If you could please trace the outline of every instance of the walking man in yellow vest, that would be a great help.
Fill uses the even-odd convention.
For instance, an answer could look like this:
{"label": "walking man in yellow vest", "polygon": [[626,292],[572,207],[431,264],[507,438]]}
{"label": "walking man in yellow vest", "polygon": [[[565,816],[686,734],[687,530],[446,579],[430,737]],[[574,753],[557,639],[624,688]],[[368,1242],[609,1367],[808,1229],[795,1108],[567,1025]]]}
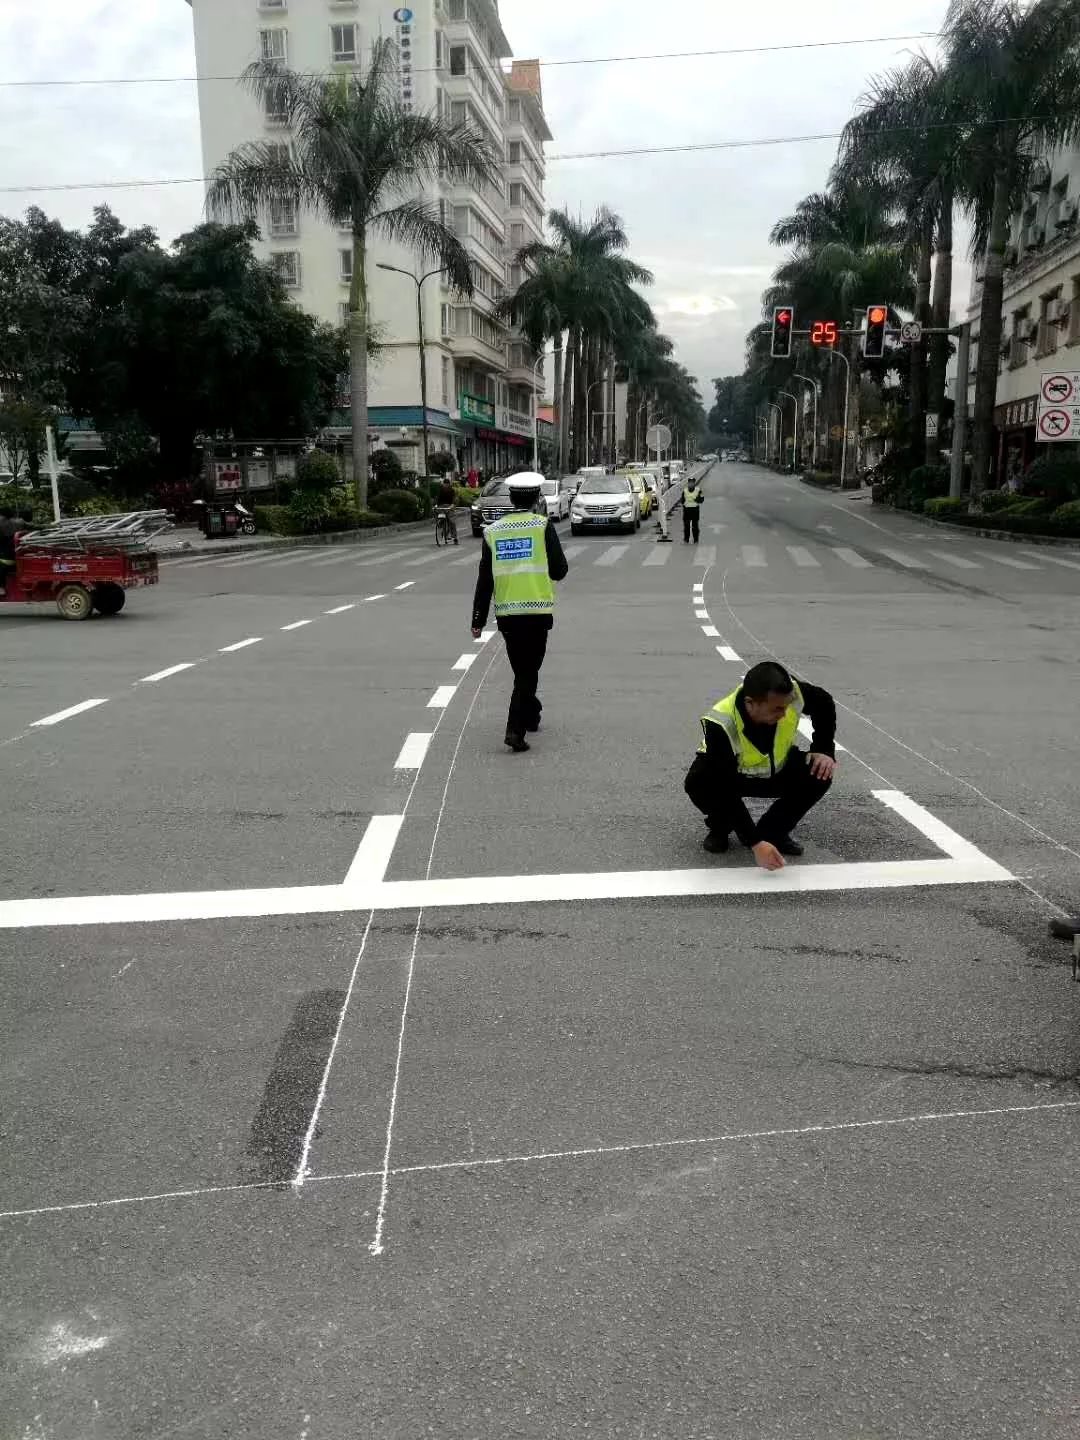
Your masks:
{"label": "walking man in yellow vest", "polygon": [[514,509],[485,528],[473,606],[472,635],[478,639],[487,620],[492,597],[498,627],[503,637],[515,682],[509,706],[505,742],[515,753],[529,750],[525,734],[539,731],[542,707],[537,695],[539,677],[553,620],[554,600],[553,581],[561,581],[569,570],[554,524],[545,514],[537,514],[542,476],[534,472],[519,472],[507,481]]}
{"label": "walking man in yellow vest", "polygon": [[682,498],[684,543],[689,543],[692,529],[694,543],[699,542],[700,528],[700,508],[704,497],[698,480],[688,480],[684,485]]}
{"label": "walking man in yellow vest", "polygon": [[[793,828],[829,789],[836,766],[835,751],[836,707],[830,694],[823,689],[795,680],[780,664],[765,661],[751,668],[738,688],[719,701],[701,718],[703,738],[685,781],[685,789],[694,805],[704,813],[709,830],[703,847],[712,854],[727,851],[731,831],[752,850],[757,864],[770,871],[785,867],[784,857],[801,857],[804,848],[790,835]],[[799,721],[803,713],[812,720],[813,734],[808,755],[795,746]],[[775,802],[755,825],[743,797],[775,797]]]}

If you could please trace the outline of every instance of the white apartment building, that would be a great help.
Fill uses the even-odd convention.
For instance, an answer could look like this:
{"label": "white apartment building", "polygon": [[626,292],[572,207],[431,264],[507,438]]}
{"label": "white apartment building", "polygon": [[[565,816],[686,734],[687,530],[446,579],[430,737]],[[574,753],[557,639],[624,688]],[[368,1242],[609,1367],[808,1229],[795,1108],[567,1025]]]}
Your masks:
{"label": "white apartment building", "polygon": [[[405,105],[466,119],[486,136],[504,164],[496,185],[438,183],[428,198],[468,246],[476,292],[465,302],[432,277],[422,287],[431,449],[455,450],[465,469],[503,470],[531,458],[533,405],[545,378],[528,346],[495,319],[497,301],[521,280],[510,260],[523,243],[543,238],[546,125],[538,61],[501,63],[512,55],[494,0],[414,0],[399,8],[369,0],[187,0],[193,9],[204,168],[209,175],[235,147],[249,140],[288,140],[285,126],[232,79],[257,58],[276,59],[301,72],[329,73],[362,69],[374,38],[391,38],[400,56],[401,95]],[[406,248],[373,238],[369,253],[369,306],[385,351],[369,372],[371,441],[394,446],[406,468],[420,469],[422,443],[416,286],[409,277],[379,268],[380,263],[419,275],[432,267]],[[345,323],[351,275],[351,235],[286,206],[262,217],[261,252],[276,266],[302,307],[331,324]]]}
{"label": "white apartment building", "polygon": [[[1078,447],[1059,443],[1051,445],[1036,442],[1038,403],[1042,374],[1060,367],[1071,372],[1080,368],[1080,148],[1070,147],[1039,163],[1023,206],[1012,216],[1004,277],[1002,336],[995,409],[996,452],[993,485],[999,485],[1051,450],[1056,456],[1074,455]],[[968,314],[972,329],[968,382],[969,415],[973,406],[983,268],[981,260],[975,267]]]}

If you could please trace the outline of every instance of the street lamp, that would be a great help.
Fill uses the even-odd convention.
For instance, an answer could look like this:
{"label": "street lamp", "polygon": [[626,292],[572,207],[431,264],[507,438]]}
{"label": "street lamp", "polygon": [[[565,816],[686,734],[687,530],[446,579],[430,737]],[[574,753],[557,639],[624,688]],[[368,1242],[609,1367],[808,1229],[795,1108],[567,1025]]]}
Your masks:
{"label": "street lamp", "polygon": [[590,398],[592,391],[599,385],[606,384],[606,377],[602,377],[587,387],[585,402],[585,465],[591,464],[592,454],[590,414]]}
{"label": "street lamp", "polygon": [[818,403],[819,385],[816,380],[795,371],[795,377],[812,386],[814,403],[813,420],[813,435],[812,462],[813,468],[817,470],[818,448]]}
{"label": "street lamp", "polygon": [[426,361],[426,347],[422,303],[422,286],[426,280],[442,273],[443,266],[429,271],[418,277],[414,272],[381,262],[376,262],[376,267],[384,270],[402,275],[412,280],[416,287],[417,297],[418,344],[419,350],[423,447],[423,462],[422,471],[425,482],[429,479],[428,460],[427,378]]}
{"label": "street lamp", "polygon": [[554,356],[555,350],[549,352],[542,352],[532,367],[533,376],[532,393],[533,402],[532,406],[533,454],[533,469],[539,473],[538,429],[537,404],[538,373],[545,360],[549,355]]}
{"label": "street lamp", "polygon": [[840,484],[844,487],[846,475],[846,469],[851,382],[851,370],[850,363],[845,355],[841,351],[831,348],[826,348],[825,353],[842,361],[846,370],[845,396]]}
{"label": "street lamp", "polygon": [[[798,397],[790,392],[779,390],[779,394],[792,401],[794,410],[793,451],[793,472],[797,469],[798,463],[798,414],[799,402]],[[783,461],[783,455],[780,460]]]}
{"label": "street lamp", "polygon": [[782,407],[775,402],[767,402],[771,411],[775,411],[777,419],[777,429],[776,462],[780,462],[782,447],[782,426],[783,420]]}

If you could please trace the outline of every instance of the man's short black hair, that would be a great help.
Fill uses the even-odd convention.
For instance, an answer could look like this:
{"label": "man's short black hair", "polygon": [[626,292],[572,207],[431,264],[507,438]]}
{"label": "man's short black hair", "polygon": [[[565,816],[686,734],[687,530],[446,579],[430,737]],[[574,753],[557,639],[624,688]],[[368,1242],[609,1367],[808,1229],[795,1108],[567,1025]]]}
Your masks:
{"label": "man's short black hair", "polygon": [[790,675],[785,668],[776,662],[766,661],[755,665],[746,674],[742,686],[744,697],[755,700],[764,699],[773,694],[782,695],[791,695],[795,689]]}

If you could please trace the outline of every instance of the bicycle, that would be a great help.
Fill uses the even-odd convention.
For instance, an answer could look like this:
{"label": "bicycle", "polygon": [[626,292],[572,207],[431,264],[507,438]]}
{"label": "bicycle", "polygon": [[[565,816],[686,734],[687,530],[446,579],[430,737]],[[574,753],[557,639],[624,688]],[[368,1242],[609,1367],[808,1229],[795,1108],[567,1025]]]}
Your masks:
{"label": "bicycle", "polygon": [[456,527],[451,510],[441,508],[436,511],[435,522],[435,542],[437,546],[453,544],[457,545],[459,541]]}

